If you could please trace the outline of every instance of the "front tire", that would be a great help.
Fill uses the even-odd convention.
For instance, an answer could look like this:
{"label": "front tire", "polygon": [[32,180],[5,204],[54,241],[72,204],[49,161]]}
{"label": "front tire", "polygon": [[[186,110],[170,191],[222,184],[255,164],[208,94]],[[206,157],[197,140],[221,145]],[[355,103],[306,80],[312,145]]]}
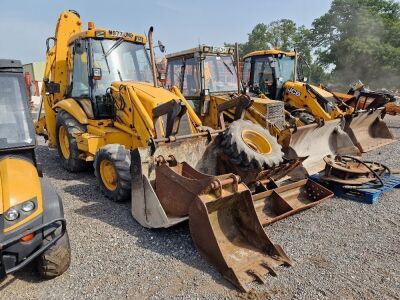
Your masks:
{"label": "front tire", "polygon": [[[52,246],[39,256],[37,263],[38,271],[42,278],[47,279],[51,279],[61,275],[69,268],[71,260],[71,252],[68,234],[66,231],[63,236]],[[51,234],[44,239],[44,243],[49,242],[54,238],[54,234]]]}
{"label": "front tire", "polygon": [[109,144],[99,149],[95,155],[94,166],[94,172],[100,186],[101,190],[106,197],[115,202],[122,202],[127,200],[130,198],[131,190],[131,180],[130,167],[131,161],[129,153],[123,145],[115,144]]}
{"label": "front tire", "polygon": [[58,152],[61,159],[63,167],[67,170],[71,172],[77,172],[86,170],[88,167],[88,163],[85,161],[79,158],[80,152],[78,148],[76,139],[75,135],[78,133],[82,133],[86,132],[86,127],[78,122],[75,118],[65,111],[61,110],[57,115],[56,120],[56,137]]}
{"label": "front tire", "polygon": [[259,125],[247,120],[237,120],[232,123],[227,131],[224,135],[222,143],[223,150],[230,158],[231,162],[245,168],[257,168],[255,169],[271,168],[279,165],[283,160],[283,154],[281,150],[282,147],[278,144],[276,137],[272,136],[267,130]]}

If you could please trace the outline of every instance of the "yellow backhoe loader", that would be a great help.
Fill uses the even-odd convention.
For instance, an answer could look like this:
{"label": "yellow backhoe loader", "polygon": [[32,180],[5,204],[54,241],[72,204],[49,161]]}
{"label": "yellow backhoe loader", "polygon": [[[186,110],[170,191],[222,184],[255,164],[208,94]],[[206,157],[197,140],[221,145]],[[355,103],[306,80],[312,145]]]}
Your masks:
{"label": "yellow backhoe loader", "polygon": [[[167,55],[167,74],[166,87],[170,89],[182,99],[186,99],[192,106],[204,125],[211,127],[215,129],[220,128],[223,121],[228,122],[235,120],[235,106],[224,111],[222,121],[219,116],[221,106],[225,108],[228,102],[237,99],[237,105],[245,106],[244,118],[259,126],[269,129],[270,134],[268,138],[270,145],[267,150],[263,151],[270,160],[266,165],[272,167],[282,161],[282,157],[309,157],[302,163],[310,175],[322,170],[325,164],[323,158],[329,154],[350,154],[355,155],[360,154],[348,135],[341,129],[341,120],[335,120],[325,126],[321,124],[312,124],[293,129],[299,123],[285,109],[283,101],[269,99],[262,94],[258,97],[246,97],[251,104],[239,100],[244,98],[242,85],[238,78],[233,56],[235,49],[228,47],[217,47],[205,45],[200,46],[187,50]],[[227,146],[226,152],[230,155],[236,156],[237,161],[248,165],[248,162],[236,155],[236,151],[231,151],[232,145],[238,145],[236,140],[228,140],[222,144]],[[235,131],[238,126],[233,126],[229,131]],[[256,136],[252,135],[250,140],[255,140]],[[318,140],[318,147],[314,145]]]}
{"label": "yellow backhoe loader", "polygon": [[354,144],[363,152],[371,150],[383,145],[393,142],[393,136],[383,120],[384,114],[384,109],[364,110],[356,110],[335,93],[323,88],[311,85],[307,83],[307,78],[303,74],[298,81],[298,74],[304,73],[299,71],[301,64],[298,64],[298,56],[296,52],[285,52],[275,49],[270,50],[263,50],[252,52],[244,56],[243,75],[243,80],[250,91],[256,94],[261,94],[272,99],[283,100],[286,109],[295,117],[305,124],[327,122],[341,118],[346,118],[342,125],[345,131],[351,138]]}
{"label": "yellow backhoe loader", "polygon": [[[224,166],[231,164],[231,157],[226,158],[221,140],[234,139],[243,139],[242,148],[234,149],[236,157],[251,163],[262,164],[270,162],[261,155],[273,150],[266,136],[270,134],[263,128],[247,129],[238,117],[239,128],[236,133],[227,133],[225,129],[213,130],[203,127],[200,119],[186,99],[157,86],[156,71],[151,27],[148,37],[139,34],[99,28],[89,21],[87,30],[82,30],[82,24],[79,14],[74,11],[63,11],[59,17],[54,38],[47,39],[47,58],[42,99],[45,114],[36,122],[36,132],[48,139],[49,147],[57,147],[63,167],[72,172],[84,170],[92,163],[102,192],[113,201],[121,201],[131,198],[132,214],[136,221],[148,228],[165,228],[188,219],[193,240],[199,251],[233,283],[243,290],[248,290],[248,282],[255,280],[262,281],[265,273],[275,273],[275,267],[290,264],[290,260],[279,245],[273,244],[264,231],[261,224],[264,217],[265,224],[316,204],[330,195],[329,191],[314,193],[316,184],[307,180],[274,192],[269,189],[269,176],[256,176],[252,187],[243,183],[236,174],[225,172]],[[284,200],[285,190],[291,191],[288,199]],[[150,58],[145,47],[148,39]],[[220,107],[219,118],[225,110]]]}

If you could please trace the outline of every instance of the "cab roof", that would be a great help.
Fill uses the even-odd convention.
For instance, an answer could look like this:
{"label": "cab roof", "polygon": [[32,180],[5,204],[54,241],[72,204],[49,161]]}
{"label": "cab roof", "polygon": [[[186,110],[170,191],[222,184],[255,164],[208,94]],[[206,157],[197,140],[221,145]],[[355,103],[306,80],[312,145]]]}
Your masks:
{"label": "cab roof", "polygon": [[270,49],[266,50],[260,50],[251,52],[247,54],[243,57],[244,59],[250,57],[258,56],[277,55],[282,54],[289,57],[293,57],[295,56],[295,52],[293,51],[288,52],[282,51],[278,49]]}
{"label": "cab roof", "polygon": [[19,73],[23,73],[23,69],[21,61],[12,59],[0,59],[0,72],[6,72]]}
{"label": "cab roof", "polygon": [[121,38],[126,41],[131,42],[142,44],[146,44],[147,40],[146,36],[142,34],[128,32],[124,32],[116,30],[112,30],[103,28],[96,28],[93,23],[92,27],[89,26],[88,30],[80,32],[71,36],[68,42],[68,45],[79,38],[88,38],[107,39],[116,40]]}
{"label": "cab roof", "polygon": [[196,53],[218,54],[222,55],[226,54],[227,55],[233,55],[234,53],[234,48],[230,47],[211,46],[203,44],[196,47],[189,49],[173,53],[166,55],[166,58],[169,59],[176,57],[179,57],[189,55]]}

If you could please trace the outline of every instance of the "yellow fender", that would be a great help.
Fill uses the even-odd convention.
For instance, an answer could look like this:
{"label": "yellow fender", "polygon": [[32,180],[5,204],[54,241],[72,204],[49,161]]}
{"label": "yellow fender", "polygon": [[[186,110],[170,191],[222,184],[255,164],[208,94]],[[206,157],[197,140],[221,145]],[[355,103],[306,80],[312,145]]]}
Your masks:
{"label": "yellow fender", "polygon": [[74,117],[79,123],[84,124],[88,124],[88,120],[87,116],[85,112],[77,102],[77,101],[71,98],[68,98],[56,103],[53,107],[53,109],[57,109],[58,108],[64,110]]}

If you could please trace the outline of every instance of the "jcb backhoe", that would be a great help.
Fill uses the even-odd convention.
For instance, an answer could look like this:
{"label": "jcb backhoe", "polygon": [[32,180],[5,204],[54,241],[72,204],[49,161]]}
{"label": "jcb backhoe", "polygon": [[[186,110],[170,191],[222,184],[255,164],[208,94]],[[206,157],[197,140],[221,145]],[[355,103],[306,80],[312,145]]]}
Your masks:
{"label": "jcb backhoe", "polygon": [[[383,120],[384,113],[384,109],[377,109],[365,111],[356,109],[348,104],[340,97],[336,94],[326,89],[308,84],[306,80],[302,81],[298,80],[299,67],[298,62],[298,56],[296,52],[284,52],[276,49],[251,52],[244,56],[243,76],[243,80],[250,91],[256,94],[261,94],[272,99],[283,100],[286,109],[295,117],[305,124],[328,122],[341,118],[345,118],[345,122],[341,125],[351,138],[354,144],[363,152],[369,151],[383,145],[393,142],[393,137]],[[302,76],[304,80],[307,77]]]}
{"label": "jcb backhoe", "polygon": [[[51,147],[57,147],[62,164],[68,170],[72,172],[83,170],[92,163],[101,189],[106,196],[115,202],[131,198],[133,218],[146,228],[168,227],[188,219],[193,240],[199,251],[233,283],[243,290],[248,290],[247,283],[254,280],[262,281],[265,273],[275,273],[275,266],[291,263],[280,246],[273,244],[264,231],[260,221],[269,222],[314,205],[330,194],[320,190],[310,181],[305,181],[275,192],[267,190],[267,182],[258,180],[258,198],[254,199],[250,187],[244,184],[236,174],[223,172],[220,164],[223,160],[228,164],[231,159],[223,159],[222,139],[232,138],[232,134],[223,129],[213,130],[203,127],[201,121],[186,99],[157,86],[156,72],[151,27],[148,36],[150,59],[146,47],[147,37],[139,34],[99,28],[89,21],[87,30],[83,31],[79,14],[74,11],[63,11],[58,20],[55,37],[47,40],[47,60],[42,97],[45,116],[38,121],[36,126],[37,132],[47,138]],[[247,138],[246,151],[237,152],[243,160],[263,162],[262,154],[271,150],[270,145],[263,135]],[[246,133],[239,128],[235,138],[247,137]],[[290,202],[282,198],[286,189],[290,191]],[[269,210],[263,210],[268,203]],[[55,44],[50,46],[51,39]]]}
{"label": "jcb backhoe", "polygon": [[[313,124],[292,129],[294,119],[285,109],[284,102],[270,99],[262,95],[258,97],[250,97],[243,95],[243,89],[237,75],[237,68],[234,63],[233,55],[235,51],[234,48],[201,45],[191,49],[167,55],[167,77],[166,86],[183,99],[187,99],[201,119],[202,123],[215,129],[220,128],[222,123],[219,117],[220,107],[224,107],[232,99],[247,98],[251,105],[246,105],[244,101],[238,101],[245,109],[244,119],[252,121],[245,126],[260,126],[269,130],[270,134],[268,138],[270,145],[264,153],[264,159],[269,158],[267,166],[272,167],[281,161],[284,154],[288,157],[309,157],[302,163],[307,170],[311,174],[321,171],[324,167],[323,157],[329,154],[355,154],[359,153],[347,134],[339,127],[340,119],[324,126],[320,124]],[[223,121],[229,122],[235,119],[235,106],[223,112]],[[235,140],[227,140],[224,144],[229,155],[236,155],[235,151],[229,150],[234,145],[239,145]],[[257,136],[253,134],[247,136],[249,141],[255,140]],[[238,156],[236,160],[247,164],[249,163]],[[229,131],[234,131],[238,127],[234,126]],[[283,149],[282,153],[280,145]]]}

